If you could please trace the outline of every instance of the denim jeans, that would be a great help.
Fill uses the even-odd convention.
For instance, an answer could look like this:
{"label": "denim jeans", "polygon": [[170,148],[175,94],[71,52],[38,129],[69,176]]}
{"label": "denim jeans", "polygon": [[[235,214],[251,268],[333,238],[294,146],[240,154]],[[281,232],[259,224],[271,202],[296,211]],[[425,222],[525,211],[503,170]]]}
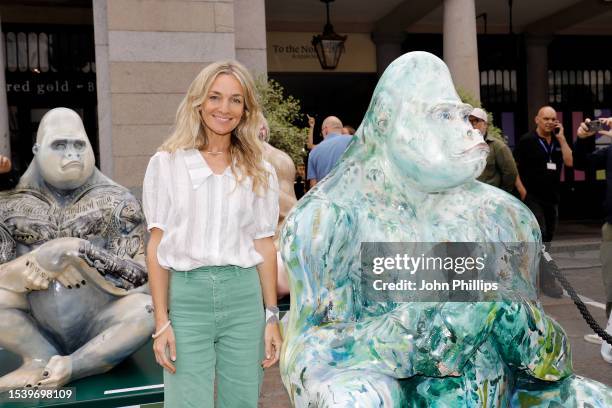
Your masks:
{"label": "denim jeans", "polygon": [[263,335],[265,323],[261,287],[256,267],[242,268],[234,266],[204,267],[185,272],[171,271],[169,297],[170,316],[177,344],[176,374],[171,374],[164,369],[165,399],[165,408],[213,407],[215,377],[217,385],[217,408],[240,408],[257,407],[263,372],[261,365],[264,353]]}

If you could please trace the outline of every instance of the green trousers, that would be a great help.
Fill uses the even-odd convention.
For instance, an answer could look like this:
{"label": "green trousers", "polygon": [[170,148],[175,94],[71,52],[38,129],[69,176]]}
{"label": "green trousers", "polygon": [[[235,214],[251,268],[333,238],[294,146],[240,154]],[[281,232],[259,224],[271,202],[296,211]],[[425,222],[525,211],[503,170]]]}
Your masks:
{"label": "green trousers", "polygon": [[[263,337],[265,321],[260,282],[256,267],[244,268],[232,266],[204,267],[185,272],[170,271],[169,309],[177,347],[176,373],[172,374],[164,370],[165,397],[165,408],[213,408],[240,408],[257,407],[263,372],[261,365],[264,353]],[[217,404],[213,404],[215,379],[217,384]]]}

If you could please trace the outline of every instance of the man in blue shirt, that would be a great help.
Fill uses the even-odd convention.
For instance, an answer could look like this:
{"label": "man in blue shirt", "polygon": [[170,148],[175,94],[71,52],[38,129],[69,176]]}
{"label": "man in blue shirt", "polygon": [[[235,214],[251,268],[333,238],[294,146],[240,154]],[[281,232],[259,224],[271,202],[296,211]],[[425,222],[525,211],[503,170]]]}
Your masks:
{"label": "man in blue shirt", "polygon": [[307,175],[311,189],[320,180],[324,178],[333,168],[346,149],[353,137],[342,134],[343,123],[335,116],[329,116],[323,121],[321,130],[324,140],[311,151],[308,161],[308,168]]}

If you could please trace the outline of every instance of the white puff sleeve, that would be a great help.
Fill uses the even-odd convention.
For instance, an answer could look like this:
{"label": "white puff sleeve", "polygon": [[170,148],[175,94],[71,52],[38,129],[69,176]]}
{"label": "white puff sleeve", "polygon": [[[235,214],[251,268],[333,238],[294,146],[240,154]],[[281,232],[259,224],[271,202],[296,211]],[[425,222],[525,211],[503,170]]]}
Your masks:
{"label": "white puff sleeve", "polygon": [[147,223],[147,227],[149,231],[153,228],[158,228],[167,232],[167,221],[169,213],[170,197],[169,198],[170,176],[170,165],[169,167],[170,155],[168,152],[157,152],[150,160],[145,175],[143,185],[143,208]]}
{"label": "white puff sleeve", "polygon": [[254,239],[257,239],[274,236],[279,218],[279,186],[277,176],[275,170],[269,163],[265,162],[266,169],[270,172],[269,181],[269,187],[264,196],[256,196],[254,209],[255,225],[255,235]]}

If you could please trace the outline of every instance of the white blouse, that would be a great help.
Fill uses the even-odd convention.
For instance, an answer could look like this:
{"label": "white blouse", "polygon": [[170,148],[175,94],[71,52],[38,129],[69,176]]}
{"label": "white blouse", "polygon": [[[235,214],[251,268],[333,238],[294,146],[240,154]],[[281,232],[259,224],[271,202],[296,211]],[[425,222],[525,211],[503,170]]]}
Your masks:
{"label": "white blouse", "polygon": [[236,265],[242,267],[250,267],[260,263],[264,260],[255,249],[253,240],[274,236],[279,216],[279,190],[277,177],[273,167],[269,163],[263,162],[270,173],[269,188],[263,197],[252,192],[252,179],[248,177],[238,184],[229,167],[220,175],[215,175],[197,149],[179,150],[174,153],[158,152],[150,159],[143,184],[143,206],[149,230],[156,227],[164,231],[157,253],[159,263],[163,268],[185,271],[204,266]]}

